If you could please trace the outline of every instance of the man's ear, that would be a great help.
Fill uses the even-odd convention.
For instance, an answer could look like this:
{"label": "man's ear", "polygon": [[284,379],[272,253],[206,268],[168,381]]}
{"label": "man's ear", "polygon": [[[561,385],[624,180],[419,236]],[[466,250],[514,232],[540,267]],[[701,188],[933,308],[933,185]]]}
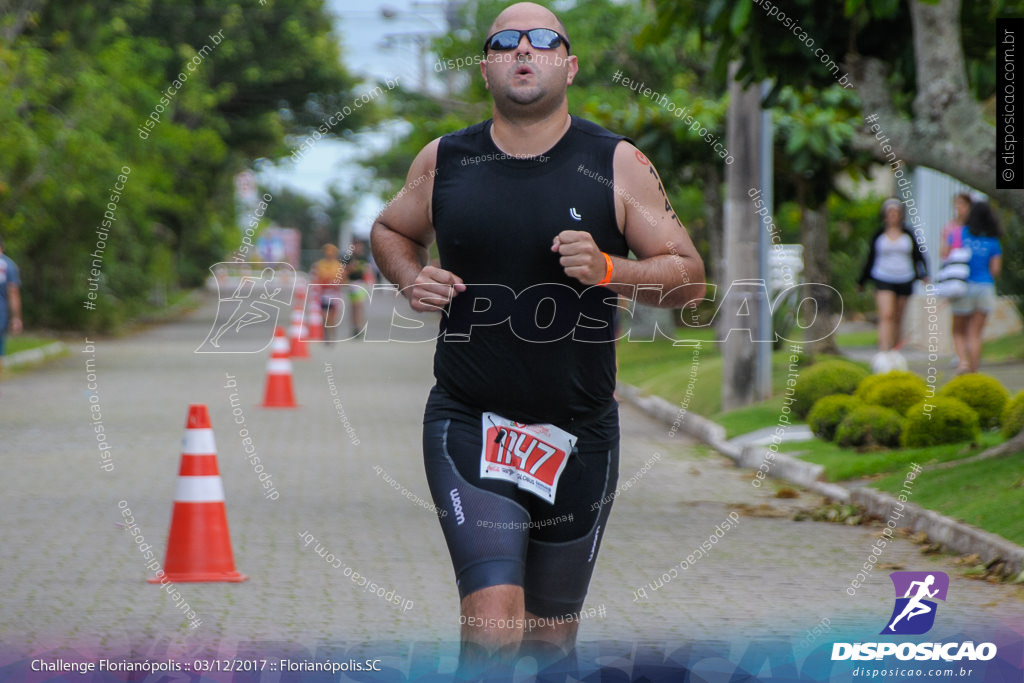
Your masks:
{"label": "man's ear", "polygon": [[570,55],[566,57],[568,62],[567,77],[567,85],[571,85],[579,69],[578,64],[578,60],[576,55]]}
{"label": "man's ear", "polygon": [[486,90],[489,90],[489,85],[487,75],[487,68],[486,56],[485,60],[480,62],[480,67],[481,75],[484,81]]}

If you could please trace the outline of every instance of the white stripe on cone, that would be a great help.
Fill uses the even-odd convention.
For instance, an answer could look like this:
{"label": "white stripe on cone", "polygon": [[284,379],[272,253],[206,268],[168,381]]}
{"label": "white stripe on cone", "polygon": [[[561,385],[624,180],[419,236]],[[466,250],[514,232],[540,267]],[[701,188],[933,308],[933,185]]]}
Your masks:
{"label": "white stripe on cone", "polygon": [[216,454],[216,450],[213,431],[211,428],[187,428],[185,432],[182,451],[182,455],[205,455]]}
{"label": "white stripe on cone", "polygon": [[175,497],[175,501],[196,503],[205,502],[223,502],[225,499],[221,476],[179,476]]}
{"label": "white stripe on cone", "polygon": [[267,370],[268,374],[273,374],[280,375],[284,374],[291,375],[291,364],[289,359],[277,359],[273,358],[269,360]]}
{"label": "white stripe on cone", "polygon": [[292,328],[293,332],[298,331],[302,334],[302,338],[308,337],[307,327],[303,315],[303,309],[299,308],[294,308],[292,316]]}

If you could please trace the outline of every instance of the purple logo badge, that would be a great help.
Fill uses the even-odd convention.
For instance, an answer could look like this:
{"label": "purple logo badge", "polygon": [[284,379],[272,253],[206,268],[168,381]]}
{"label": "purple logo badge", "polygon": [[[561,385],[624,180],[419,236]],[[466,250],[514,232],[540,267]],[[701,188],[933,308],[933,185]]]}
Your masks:
{"label": "purple logo badge", "polygon": [[890,573],[890,577],[893,583],[896,597],[894,609],[885,628],[880,634],[921,635],[930,630],[934,623],[937,605],[935,599],[945,601],[949,585],[949,578],[947,574],[938,571],[926,572],[903,571]]}

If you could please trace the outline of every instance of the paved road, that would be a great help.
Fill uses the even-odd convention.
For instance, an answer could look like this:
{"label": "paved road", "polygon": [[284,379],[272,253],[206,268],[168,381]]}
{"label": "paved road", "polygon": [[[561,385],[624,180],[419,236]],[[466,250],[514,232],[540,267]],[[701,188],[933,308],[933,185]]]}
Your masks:
{"label": "paved road", "polygon": [[[71,357],[0,384],[0,444],[4,457],[0,576],[0,651],[40,652],[64,644],[91,653],[121,653],[204,641],[227,652],[247,641],[278,641],[314,649],[319,642],[449,640],[458,638],[457,595],[437,521],[414,497],[429,500],[420,460],[420,416],[431,378],[432,345],[352,342],[313,349],[313,360],[294,362],[299,410],[260,409],[266,355],[192,353],[208,332],[215,308],[209,303],[182,320],[121,339],[82,340]],[[752,488],[751,475],[623,406],[622,483],[651,461],[651,468],[616,500],[587,605],[605,607],[606,617],[584,620],[581,639],[673,640],[799,637],[821,620],[865,638],[879,631],[892,607],[892,587],[881,569],[852,598],[843,591],[868,554],[876,530],[746,514],[752,506],[771,511],[818,504],[816,498],[775,499],[771,487]],[[144,536],[163,556],[188,403],[207,403],[213,420],[237,566],[252,579],[242,584],[180,584],[177,589],[202,622],[192,630],[170,596],[144,581],[151,574],[120,522],[119,500],[131,508]],[[954,576],[940,629],[950,633],[971,625],[1019,620],[1024,608],[1021,589],[960,578],[951,558],[924,556],[907,540],[888,546],[881,561],[913,570],[941,570]],[[690,555],[733,510],[741,510],[740,520],[705,557],[641,600],[634,591]],[[302,542],[306,531],[349,567],[414,604],[406,611],[362,590]],[[229,399],[238,390],[243,418],[280,498],[268,501],[243,450]],[[115,469],[103,471],[92,426],[86,360],[94,355],[98,406]],[[338,389],[348,429],[331,397],[326,364]],[[384,473],[407,490],[406,496],[383,480]],[[234,376],[238,389],[224,389],[227,375]]]}

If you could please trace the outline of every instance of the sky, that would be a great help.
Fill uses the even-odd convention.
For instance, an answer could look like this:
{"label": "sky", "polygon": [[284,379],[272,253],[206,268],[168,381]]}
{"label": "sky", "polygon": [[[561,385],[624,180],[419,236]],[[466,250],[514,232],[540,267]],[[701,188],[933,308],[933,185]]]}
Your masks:
{"label": "sky", "polygon": [[[347,69],[367,82],[398,78],[403,86],[419,87],[423,70],[427,73],[426,86],[438,93],[443,85],[433,75],[434,56],[423,56],[423,67],[416,66],[420,51],[414,42],[417,37],[429,38],[446,32],[441,3],[409,0],[328,0],[329,9],[335,17],[335,29],[342,43],[342,58]],[[273,192],[285,186],[313,197],[327,198],[327,188],[336,183],[348,191],[370,174],[356,163],[359,157],[381,152],[403,131],[404,122],[396,122],[382,133],[358,135],[354,140],[321,140],[296,163],[289,158],[261,164],[257,170],[259,181]],[[384,204],[379,198],[363,193],[355,209],[353,228],[356,235],[367,236],[373,220]],[[388,35],[393,43],[389,49],[383,46]]]}

